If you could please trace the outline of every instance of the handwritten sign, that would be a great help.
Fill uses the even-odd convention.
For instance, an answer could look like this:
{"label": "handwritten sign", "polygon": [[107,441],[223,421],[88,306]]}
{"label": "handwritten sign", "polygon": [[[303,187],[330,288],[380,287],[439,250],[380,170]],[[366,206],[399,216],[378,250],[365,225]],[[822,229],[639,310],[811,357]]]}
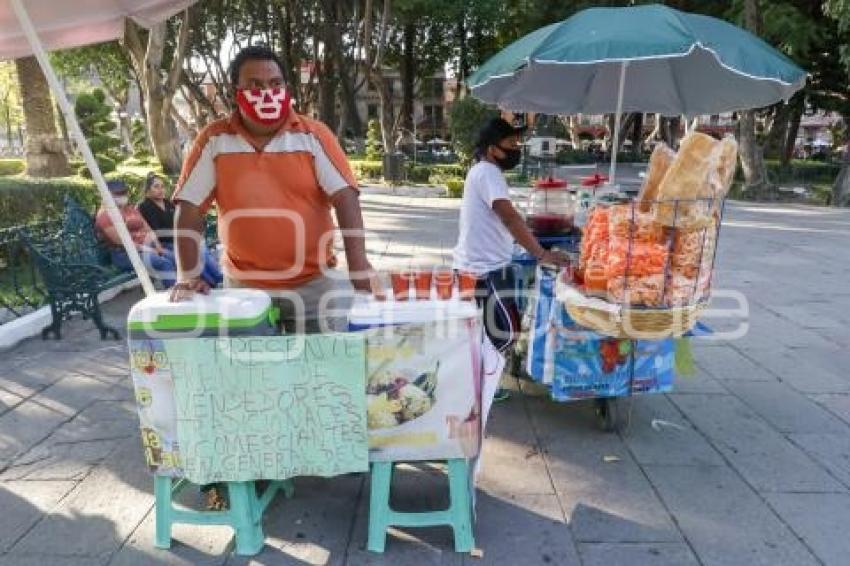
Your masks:
{"label": "handwritten sign", "polygon": [[350,472],[365,471],[368,467],[368,451],[365,390],[365,348],[363,334],[178,339],[163,341],[173,380],[180,457],[184,476],[194,483],[264,479],[284,479],[301,475],[331,476]]}

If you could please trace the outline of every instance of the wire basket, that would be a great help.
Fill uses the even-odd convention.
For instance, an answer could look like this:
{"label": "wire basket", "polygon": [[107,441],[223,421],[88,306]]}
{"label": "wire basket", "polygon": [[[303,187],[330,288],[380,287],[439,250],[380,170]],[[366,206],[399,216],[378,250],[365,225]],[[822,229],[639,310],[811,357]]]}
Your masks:
{"label": "wire basket", "polygon": [[633,201],[596,205],[590,214],[581,247],[581,257],[574,276],[567,281],[559,280],[559,296],[573,320],[602,334],[620,338],[657,339],[682,335],[693,327],[709,301],[713,269],[724,206],[724,199],[704,198],[656,201]]}

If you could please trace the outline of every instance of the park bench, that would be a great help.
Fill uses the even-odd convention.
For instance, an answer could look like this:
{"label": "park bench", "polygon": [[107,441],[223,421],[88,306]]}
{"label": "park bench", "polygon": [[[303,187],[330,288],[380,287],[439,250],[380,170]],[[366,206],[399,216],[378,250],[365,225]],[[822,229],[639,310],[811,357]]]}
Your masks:
{"label": "park bench", "polygon": [[66,196],[64,213],[60,230],[52,233],[35,233],[27,229],[22,229],[22,237],[47,291],[52,317],[51,325],[42,331],[42,339],[53,333],[56,339],[61,339],[61,322],[74,313],[81,313],[84,319],[91,318],[104,340],[109,335],[118,340],[119,332],[104,322],[100,308],[98,296],[103,291],[135,279],[135,273],[119,271],[111,265],[109,250],[97,237],[93,217],[71,197]]}

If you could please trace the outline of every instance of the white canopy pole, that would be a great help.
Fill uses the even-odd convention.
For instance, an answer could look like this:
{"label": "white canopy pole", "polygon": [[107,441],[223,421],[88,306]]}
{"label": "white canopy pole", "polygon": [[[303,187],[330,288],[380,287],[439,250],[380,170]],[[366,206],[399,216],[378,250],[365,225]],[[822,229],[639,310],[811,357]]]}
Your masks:
{"label": "white canopy pole", "polygon": [[628,65],[628,61],[621,62],[617,104],[615,119],[615,124],[614,131],[612,136],[613,140],[613,144],[611,150],[611,162],[609,172],[609,182],[610,186],[615,186],[616,176],[617,156],[617,152],[619,145],[619,134],[623,102],[626,71]]}
{"label": "white canopy pole", "polygon": [[118,234],[144,290],[147,295],[155,294],[155,290],[149,275],[138,253],[114,200],[107,187],[106,183],[87,141],[80,127],[75,114],[68,101],[65,93],[49,61],[45,51],[21,0],[10,0],[22,30],[27,39],[63,114],[70,133],[76,141],[102,199],[103,204]]}

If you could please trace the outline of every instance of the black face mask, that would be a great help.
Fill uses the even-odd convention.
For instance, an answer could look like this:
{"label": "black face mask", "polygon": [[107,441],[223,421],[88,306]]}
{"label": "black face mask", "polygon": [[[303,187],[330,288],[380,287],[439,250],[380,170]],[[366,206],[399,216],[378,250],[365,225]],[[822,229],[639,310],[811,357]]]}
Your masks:
{"label": "black face mask", "polygon": [[493,158],[501,169],[505,171],[515,168],[520,162],[522,155],[521,149],[507,149],[500,147],[499,148],[505,155],[502,159],[494,156]]}

